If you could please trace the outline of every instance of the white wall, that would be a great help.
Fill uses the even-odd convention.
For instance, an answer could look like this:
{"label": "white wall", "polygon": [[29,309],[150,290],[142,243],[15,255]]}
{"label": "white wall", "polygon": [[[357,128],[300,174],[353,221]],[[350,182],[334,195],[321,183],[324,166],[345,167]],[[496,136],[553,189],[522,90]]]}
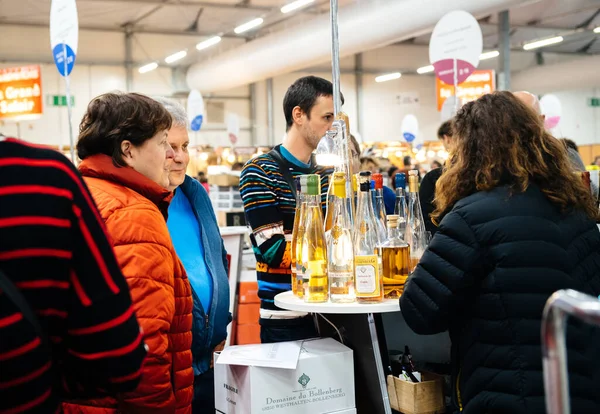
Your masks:
{"label": "white wall", "polygon": [[[435,82],[433,76],[405,75],[400,79],[379,84],[374,81],[376,74],[385,71],[412,69],[427,64],[426,48],[415,46],[391,46],[363,54],[363,111],[362,140],[367,141],[380,141],[399,140],[402,134],[400,130],[402,118],[409,113],[416,115],[420,124],[421,137],[425,140],[435,140],[440,120],[435,101]],[[587,100],[593,96],[600,97],[600,76],[595,84],[577,91],[561,91],[558,84],[556,93],[563,103],[563,120],[554,134],[571,138],[579,144],[600,143],[600,109],[588,107]],[[75,103],[72,126],[76,138],[78,125],[89,101],[99,94],[114,90],[125,90],[125,69],[120,66],[109,66],[77,64],[73,72],[71,82]],[[53,145],[68,145],[67,109],[45,106],[43,118],[33,121],[21,122],[21,137],[29,141]],[[286,130],[282,107],[283,98],[288,87],[299,77],[311,74],[331,79],[330,67],[322,67],[275,77],[273,81],[274,129],[275,143],[279,143]],[[249,96],[249,87],[242,87],[234,90],[218,92],[219,96],[235,96],[242,99],[216,99],[205,95],[205,101],[216,100],[224,102],[226,113],[236,113],[240,117],[241,131],[237,146],[251,145],[250,120],[250,101],[242,98]],[[134,90],[145,94],[169,96],[174,92],[173,78],[170,68],[161,67],[155,71],[144,74],[134,73]],[[349,115],[352,133],[357,131],[357,118],[356,77],[353,73],[354,59],[348,58],[341,61],[342,72],[341,87],[346,100],[343,110]],[[256,144],[268,144],[267,104],[266,81],[256,83]],[[202,130],[198,135],[191,134],[192,143],[216,146],[229,145],[225,124],[214,124],[208,118]],[[64,94],[64,81],[58,74],[53,64],[42,64],[42,84],[44,101],[47,95]],[[523,70],[535,62],[532,54],[513,53],[513,67]],[[408,108],[398,104],[397,96],[403,93],[413,93],[419,96],[421,104]],[[0,132],[11,135],[17,135],[17,128],[14,123],[0,121]],[[19,62],[4,63],[0,66],[13,66],[37,62],[15,57]],[[482,63],[480,67],[494,69],[497,61],[489,60]],[[547,61],[556,62],[564,60],[564,56],[547,56]],[[0,51],[9,45],[0,40]]]}

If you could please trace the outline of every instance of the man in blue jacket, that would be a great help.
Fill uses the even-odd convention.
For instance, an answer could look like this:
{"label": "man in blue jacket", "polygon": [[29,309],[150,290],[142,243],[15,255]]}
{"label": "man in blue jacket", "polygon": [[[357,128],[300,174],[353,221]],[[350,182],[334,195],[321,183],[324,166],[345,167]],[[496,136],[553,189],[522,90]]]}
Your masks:
{"label": "man in blue jacket", "polygon": [[193,313],[192,340],[193,368],[195,374],[193,409],[194,414],[215,413],[214,388],[214,374],[212,366],[213,351],[223,349],[227,334],[226,329],[231,319],[229,308],[229,289],[226,254],[214,211],[207,192],[200,183],[186,174],[189,158],[188,148],[189,140],[187,128],[188,122],[186,113],[182,106],[176,102],[165,98],[156,98],[171,113],[173,120],[172,126],[168,133],[168,140],[175,154],[169,177],[170,183],[169,189],[175,193],[169,208],[167,224],[176,251],[186,271],[192,290],[194,305]]}

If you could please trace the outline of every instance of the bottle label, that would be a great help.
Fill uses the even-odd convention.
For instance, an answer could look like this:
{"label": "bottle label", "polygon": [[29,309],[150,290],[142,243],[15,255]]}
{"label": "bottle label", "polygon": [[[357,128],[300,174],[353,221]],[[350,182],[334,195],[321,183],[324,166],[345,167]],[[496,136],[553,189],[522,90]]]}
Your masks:
{"label": "bottle label", "polygon": [[380,280],[378,259],[378,255],[370,255],[366,256],[355,256],[354,260],[355,266],[355,288],[357,297],[365,297],[380,296],[380,285],[379,280]]}
{"label": "bottle label", "polygon": [[353,273],[351,272],[336,272],[328,271],[328,276],[331,281],[349,279],[353,277]]}

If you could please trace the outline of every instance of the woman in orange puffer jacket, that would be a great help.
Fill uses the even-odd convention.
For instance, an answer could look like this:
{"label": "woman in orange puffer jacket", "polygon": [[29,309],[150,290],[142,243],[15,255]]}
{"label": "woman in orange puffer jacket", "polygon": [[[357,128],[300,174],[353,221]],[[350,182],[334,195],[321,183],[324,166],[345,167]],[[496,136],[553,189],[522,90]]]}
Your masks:
{"label": "woman in orange puffer jacket", "polygon": [[179,414],[190,413],[193,394],[193,377],[191,348],[192,336],[191,332],[193,304],[190,285],[184,269],[175,252],[165,221],[171,194],[166,188],[173,152],[167,141],[167,132],[171,124],[171,115],[158,103],[144,95],[110,93],[95,98],[89,105],[80,126],[80,134],[77,148],[79,157],[83,160],[79,167],[106,224],[117,258],[130,289],[137,318],[144,332],[144,340],[148,348],[148,355],[143,367],[141,383],[135,391],[112,398],[106,398],[63,403],[64,413],[160,413]]}

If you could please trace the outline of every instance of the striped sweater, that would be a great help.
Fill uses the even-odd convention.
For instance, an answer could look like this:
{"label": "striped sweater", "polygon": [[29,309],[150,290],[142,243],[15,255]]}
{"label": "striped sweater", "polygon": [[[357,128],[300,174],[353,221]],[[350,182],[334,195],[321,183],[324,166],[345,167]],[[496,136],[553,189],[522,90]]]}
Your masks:
{"label": "striped sweater", "polygon": [[13,301],[0,290],[0,413],[56,413],[60,399],[105,395],[134,390],[140,380],[140,370],[146,353],[139,326],[134,313],[127,283],[122,275],[104,231],[104,225],[87,188],[74,166],[61,154],[12,139],[0,140],[0,269],[22,294],[36,316],[48,342],[44,343]]}
{"label": "striped sweater", "polygon": [[[261,308],[272,310],[281,310],[274,305],[274,297],[282,292],[291,290],[291,236],[294,222],[296,202],[289,185],[283,176],[278,165],[271,155],[264,154],[250,160],[244,167],[241,173],[240,184],[240,190],[247,222],[252,230],[251,239],[257,262],[258,295],[261,300]],[[289,171],[293,177],[306,174],[319,174],[321,178],[321,191],[323,208],[325,208],[327,195],[329,176],[332,170],[316,167],[313,158],[309,167],[304,167],[288,162]],[[281,146],[276,146],[275,150],[281,153]]]}

